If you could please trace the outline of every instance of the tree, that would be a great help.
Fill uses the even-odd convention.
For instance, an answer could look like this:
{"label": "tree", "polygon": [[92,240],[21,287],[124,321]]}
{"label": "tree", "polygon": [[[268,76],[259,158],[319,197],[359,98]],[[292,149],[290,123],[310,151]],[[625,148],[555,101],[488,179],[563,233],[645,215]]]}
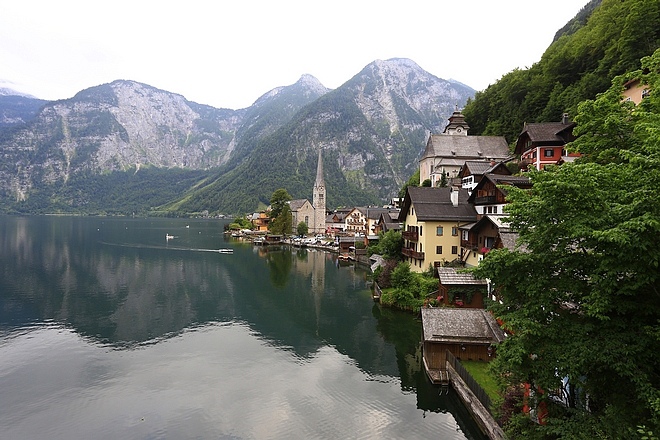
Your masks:
{"label": "tree", "polygon": [[273,193],[270,200],[271,206],[270,214],[271,221],[269,225],[270,231],[274,234],[287,234],[291,233],[293,220],[290,206],[288,202],[291,200],[291,197],[285,189],[280,188]]}
{"label": "tree", "polygon": [[304,236],[307,235],[308,231],[308,226],[305,222],[301,221],[297,226],[296,230],[298,235],[300,236]]}
{"label": "tree", "polygon": [[271,208],[270,214],[270,218],[273,219],[277,218],[281,213],[285,205],[288,205],[288,202],[292,199],[286,189],[280,188],[273,192],[270,200]]}
{"label": "tree", "polygon": [[[529,383],[546,392],[540,397],[546,401],[549,393],[562,389],[563,379],[569,380],[563,396],[566,407],[550,405],[548,424],[534,428],[544,435],[561,438],[636,438],[638,425],[660,432],[660,285],[660,194],[656,188],[660,178],[660,92],[660,54],[659,50],[641,61],[645,69],[615,78],[610,89],[594,100],[580,103],[575,134],[581,136],[570,146],[585,154],[584,159],[540,172],[534,171],[529,174],[534,187],[528,191],[510,188],[507,210],[512,228],[519,232],[523,248],[492,250],[474,271],[476,277],[492,279],[500,301],[491,309],[511,333],[498,350],[495,366],[512,383]],[[623,82],[636,77],[649,86],[651,93],[639,106],[621,100]]]}
{"label": "tree", "polygon": [[412,186],[416,187],[419,186],[420,182],[420,171],[418,167],[416,170],[410,178],[399,191],[398,197],[402,200],[404,199],[407,191],[408,186]]}
{"label": "tree", "polygon": [[292,225],[293,221],[292,214],[289,204],[284,204],[280,210],[280,214],[276,217],[270,222],[269,227],[270,232],[274,234],[283,235],[290,234],[292,231]]}

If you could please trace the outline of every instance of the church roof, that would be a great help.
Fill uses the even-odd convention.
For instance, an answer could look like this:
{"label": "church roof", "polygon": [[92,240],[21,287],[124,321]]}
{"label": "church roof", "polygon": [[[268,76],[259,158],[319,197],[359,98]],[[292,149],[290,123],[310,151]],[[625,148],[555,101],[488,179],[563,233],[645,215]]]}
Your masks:
{"label": "church roof", "polygon": [[310,202],[306,199],[298,199],[294,200],[291,200],[289,203],[291,211],[297,211],[301,209],[305,203],[305,202],[309,203]]}
{"label": "church roof", "polygon": [[508,145],[503,136],[465,136],[442,134],[432,134],[429,138],[422,160],[431,157],[453,158],[466,160],[473,159],[492,159],[501,160],[506,158],[510,155]]}

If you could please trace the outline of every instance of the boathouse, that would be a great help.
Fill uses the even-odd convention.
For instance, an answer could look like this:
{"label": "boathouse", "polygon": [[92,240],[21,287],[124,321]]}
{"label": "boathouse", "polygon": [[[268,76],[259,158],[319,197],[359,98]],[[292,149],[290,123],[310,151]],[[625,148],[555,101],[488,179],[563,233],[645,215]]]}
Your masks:
{"label": "boathouse", "polygon": [[438,267],[437,270],[439,281],[438,294],[437,299],[446,305],[453,305],[457,307],[474,308],[484,309],[484,300],[487,290],[487,281],[483,279],[477,279],[470,273],[458,272],[454,267]]}
{"label": "boathouse", "polygon": [[423,333],[423,361],[425,369],[432,382],[440,383],[446,368],[446,351],[450,352],[457,358],[461,360],[474,360],[489,361],[495,354],[495,346],[504,340],[504,334],[494,318],[488,311],[481,309],[468,309],[448,307],[426,307],[421,309]]}

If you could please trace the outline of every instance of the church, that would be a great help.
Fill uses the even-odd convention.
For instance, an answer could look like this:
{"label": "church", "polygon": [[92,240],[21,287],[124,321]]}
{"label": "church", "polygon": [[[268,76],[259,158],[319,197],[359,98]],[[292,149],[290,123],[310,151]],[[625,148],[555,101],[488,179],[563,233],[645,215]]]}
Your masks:
{"label": "church", "polygon": [[481,161],[488,162],[492,160],[499,162],[507,159],[510,155],[508,144],[503,136],[468,136],[469,127],[462,112],[457,108],[449,118],[449,122],[441,134],[430,134],[425,150],[419,163],[420,177],[420,183],[430,179],[432,188],[439,185],[443,177],[448,181],[458,176],[460,170],[466,161]]}
{"label": "church", "polygon": [[307,223],[309,234],[321,234],[325,233],[326,229],[325,221],[326,217],[326,190],[323,173],[323,167],[321,150],[319,150],[316,177],[313,189],[313,196],[311,204],[308,199],[298,199],[290,201],[290,205],[293,218],[292,223],[294,230],[300,222]]}

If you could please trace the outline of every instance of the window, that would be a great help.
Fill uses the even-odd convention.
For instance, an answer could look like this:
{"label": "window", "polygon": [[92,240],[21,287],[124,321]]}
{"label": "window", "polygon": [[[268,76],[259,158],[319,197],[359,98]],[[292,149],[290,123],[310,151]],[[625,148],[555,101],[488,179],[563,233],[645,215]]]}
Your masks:
{"label": "window", "polygon": [[440,255],[441,253],[442,255],[442,246],[436,246],[436,254]]}
{"label": "window", "polygon": [[452,254],[456,255],[457,253],[458,255],[458,246],[452,246]]}
{"label": "window", "polygon": [[442,226],[438,226],[436,229],[436,235],[438,236],[442,236],[443,234],[443,228]]}
{"label": "window", "polygon": [[305,216],[305,218],[304,223],[308,225],[309,225],[309,216]]}
{"label": "window", "polygon": [[422,228],[424,227],[420,226],[419,227],[419,236],[422,236]]}
{"label": "window", "polygon": [[467,230],[463,230],[465,231],[462,231],[462,239],[466,241],[467,241],[469,237],[469,232]]}
{"label": "window", "polygon": [[553,157],[554,155],[554,150],[552,149],[544,149],[544,157]]}
{"label": "window", "polygon": [[452,236],[458,236],[458,227],[452,227]]}
{"label": "window", "polygon": [[496,214],[497,214],[498,210],[498,208],[499,207],[495,206],[493,208],[493,213]]}

